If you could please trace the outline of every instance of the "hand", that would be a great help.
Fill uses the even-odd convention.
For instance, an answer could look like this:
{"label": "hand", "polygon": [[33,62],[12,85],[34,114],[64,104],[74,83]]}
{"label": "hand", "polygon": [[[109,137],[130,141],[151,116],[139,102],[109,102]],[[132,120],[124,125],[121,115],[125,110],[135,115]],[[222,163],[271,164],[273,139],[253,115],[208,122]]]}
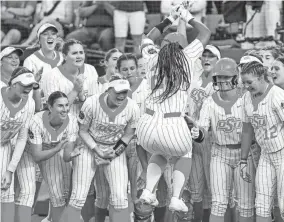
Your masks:
{"label": "hand", "polygon": [[73,89],[77,92],[79,93],[80,92],[83,90],[84,78],[84,76],[82,75],[78,75],[74,80],[73,86],[74,85]]}
{"label": "hand", "polygon": [[97,166],[102,165],[106,165],[110,164],[110,160],[109,159],[105,159],[101,158],[96,155],[95,156],[95,163]]}
{"label": "hand", "polygon": [[180,11],[179,11],[182,6],[183,8],[183,6],[179,4],[174,6],[173,6],[170,13],[170,15],[175,21],[180,15]]}
{"label": "hand", "polygon": [[114,150],[110,149],[111,150],[104,151],[100,151],[98,152],[98,156],[103,159],[114,159],[116,157],[115,152]]}
{"label": "hand", "polygon": [[38,71],[39,72],[36,72],[34,76],[36,81],[36,82],[40,82],[41,78],[42,78],[43,68],[42,66]]}
{"label": "hand", "polygon": [[190,12],[186,9],[184,7],[180,7],[179,10],[181,19],[183,19],[187,24],[190,20],[194,19],[194,18]]}
{"label": "hand", "polygon": [[81,155],[80,150],[77,148],[75,148],[70,154],[70,156],[71,160],[76,157],[80,155]]}
{"label": "hand", "polygon": [[193,118],[187,115],[186,114],[184,118],[186,122],[189,129],[191,130],[192,128],[197,126],[197,124]]}
{"label": "hand", "polygon": [[195,0],[191,0],[187,1],[183,1],[182,4],[184,8],[190,11],[191,8],[195,2]]}
{"label": "hand", "polygon": [[251,177],[249,173],[248,174],[247,164],[247,160],[241,160],[239,164],[240,164],[240,175],[244,181],[249,182],[247,183],[251,183]]}
{"label": "hand", "polygon": [[59,150],[57,151],[59,151],[65,148],[65,146],[68,141],[67,139],[63,140],[58,143],[58,146],[57,144],[55,148]]}
{"label": "hand", "polygon": [[15,15],[7,11],[2,11],[1,14],[1,20],[13,19],[15,16]]}
{"label": "hand", "polygon": [[199,128],[198,127],[194,127],[191,129],[191,133],[192,139],[197,139],[199,136]]}
{"label": "hand", "polygon": [[1,189],[4,190],[5,190],[9,189],[10,185],[11,185],[13,173],[9,171],[6,171],[2,177],[1,185]]}
{"label": "hand", "polygon": [[140,175],[138,179],[138,181],[146,183],[146,180],[147,170],[143,170]]}

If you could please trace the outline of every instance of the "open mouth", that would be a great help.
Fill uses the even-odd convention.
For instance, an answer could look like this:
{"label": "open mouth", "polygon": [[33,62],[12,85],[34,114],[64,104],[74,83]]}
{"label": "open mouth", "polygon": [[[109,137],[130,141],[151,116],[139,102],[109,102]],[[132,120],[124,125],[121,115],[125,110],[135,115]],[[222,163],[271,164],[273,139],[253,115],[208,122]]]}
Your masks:
{"label": "open mouth", "polygon": [[67,115],[67,112],[64,112],[60,113],[60,114],[64,119]]}
{"label": "open mouth", "polygon": [[54,42],[54,40],[52,39],[48,39],[47,42],[48,45],[52,45]]}
{"label": "open mouth", "polygon": [[117,98],[117,102],[120,103],[122,103],[123,102],[125,98]]}

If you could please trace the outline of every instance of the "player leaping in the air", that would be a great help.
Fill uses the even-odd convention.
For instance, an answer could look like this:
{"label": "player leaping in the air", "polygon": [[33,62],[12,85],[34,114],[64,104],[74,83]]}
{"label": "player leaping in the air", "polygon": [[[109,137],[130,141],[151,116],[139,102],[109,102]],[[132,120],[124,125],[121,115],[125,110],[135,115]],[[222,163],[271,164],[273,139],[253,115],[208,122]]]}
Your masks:
{"label": "player leaping in the air", "polygon": [[[154,206],[158,204],[156,199],[155,188],[166,166],[168,156],[172,157],[174,163],[173,182],[173,195],[169,206],[170,210],[187,212],[188,208],[180,198],[181,192],[188,177],[190,172],[191,166],[192,144],[191,133],[184,119],[184,114],[188,97],[188,92],[190,85],[195,62],[201,55],[210,37],[210,31],[202,24],[194,20],[193,16],[182,5],[178,5],[173,8],[171,15],[153,28],[148,35],[148,39],[142,41],[142,48],[144,43],[148,44],[145,49],[148,60],[148,65],[146,77],[151,87],[151,92],[146,101],[146,111],[139,121],[137,127],[137,135],[139,144],[149,152],[153,154],[149,162],[146,179],[146,186],[140,198],[140,201]],[[196,39],[183,49],[180,43],[185,39],[182,35],[174,34],[170,34],[164,38],[161,49],[158,54],[151,54],[152,50],[150,46],[165,30],[179,16],[192,26],[198,30],[198,35]],[[151,51],[146,51],[148,47]]]}

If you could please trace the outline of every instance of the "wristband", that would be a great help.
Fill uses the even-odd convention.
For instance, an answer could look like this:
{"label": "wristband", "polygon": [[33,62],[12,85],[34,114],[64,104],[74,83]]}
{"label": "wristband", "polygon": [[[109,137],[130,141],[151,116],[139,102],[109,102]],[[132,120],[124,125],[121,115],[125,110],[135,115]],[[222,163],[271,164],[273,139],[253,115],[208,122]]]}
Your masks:
{"label": "wristband", "polygon": [[127,144],[120,139],[116,144],[113,149],[115,152],[116,156],[118,156],[122,154],[125,150],[127,146]]}
{"label": "wristband", "polygon": [[198,138],[194,139],[195,142],[200,143],[204,140],[204,135],[203,131],[199,129],[199,134]]}
{"label": "wristband", "polygon": [[170,19],[168,18],[165,19],[159,24],[155,26],[160,32],[161,33],[162,33],[168,28],[172,25],[172,23]]}

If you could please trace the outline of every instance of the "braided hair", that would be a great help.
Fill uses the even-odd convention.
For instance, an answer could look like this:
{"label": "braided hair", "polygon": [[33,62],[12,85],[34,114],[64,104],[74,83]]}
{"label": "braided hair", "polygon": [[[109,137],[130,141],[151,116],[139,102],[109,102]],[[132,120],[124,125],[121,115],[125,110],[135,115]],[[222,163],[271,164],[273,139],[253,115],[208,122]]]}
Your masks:
{"label": "braided hair", "polygon": [[247,74],[251,74],[258,77],[263,77],[266,82],[270,83],[269,79],[268,78],[268,68],[259,63],[255,61],[251,62],[244,64],[242,68],[241,75]]}
{"label": "braided hair", "polygon": [[161,103],[175,94],[176,94],[179,89],[188,90],[190,86],[189,72],[190,72],[189,64],[186,57],[183,52],[178,42],[169,43],[162,48],[159,53],[158,58],[157,67],[156,65],[155,73],[157,73],[157,81],[150,95],[152,95],[158,90],[165,79],[166,86],[164,91],[162,94],[155,98],[155,100]]}

